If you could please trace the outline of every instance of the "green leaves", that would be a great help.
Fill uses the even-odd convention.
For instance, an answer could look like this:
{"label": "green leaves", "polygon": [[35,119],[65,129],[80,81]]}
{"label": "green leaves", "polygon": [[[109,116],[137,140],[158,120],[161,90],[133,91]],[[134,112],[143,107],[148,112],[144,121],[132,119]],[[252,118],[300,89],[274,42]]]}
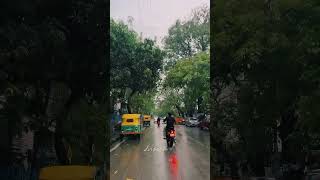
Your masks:
{"label": "green leaves", "polygon": [[[319,63],[315,61],[319,58],[319,23],[315,19],[319,17],[319,3],[313,0],[307,1],[296,0],[292,1],[283,0],[279,1],[272,1],[268,4],[261,1],[244,0],[238,1],[222,1],[218,0],[214,9],[215,14],[214,41],[215,59],[213,66],[211,84],[214,90],[212,98],[214,107],[213,111],[214,117],[221,126],[236,128],[242,140],[241,145],[243,150],[250,152],[258,152],[262,154],[266,151],[271,151],[272,142],[270,131],[276,126],[278,119],[283,124],[290,125],[295,124],[291,127],[280,129],[282,138],[290,137],[293,133],[296,137],[306,138],[301,134],[311,132],[320,127],[316,120],[320,114],[315,110],[319,105],[318,100],[319,77]],[[237,98],[229,101],[218,101],[221,96],[228,93],[231,88],[236,88],[234,92]],[[293,140],[289,138],[283,145],[291,144]],[[295,155],[291,152],[287,154],[293,160]],[[297,149],[294,153],[299,154],[302,150]],[[231,111],[236,113],[232,116],[228,116]],[[290,152],[285,148],[283,151]]]}
{"label": "green leaves", "polygon": [[132,98],[132,108],[135,113],[147,114],[151,114],[154,113],[155,109],[155,104],[154,100],[155,94],[154,92],[147,92],[145,93],[135,94]]}
{"label": "green leaves", "polygon": [[177,20],[175,24],[169,28],[169,34],[164,38],[165,48],[171,57],[178,58],[183,58],[190,57],[197,53],[201,51],[207,51],[210,46],[209,38],[210,34],[210,24],[209,22],[210,18],[209,7],[204,5],[196,9],[194,9],[193,13],[189,19],[185,21]]}
{"label": "green leaves", "polygon": [[205,98],[204,102],[207,102],[209,87],[210,71],[209,54],[204,52],[196,55],[190,58],[180,60],[167,72],[166,77],[164,83],[164,87],[175,89],[183,91],[184,104],[190,108],[194,108],[198,98],[203,97]]}
{"label": "green leaves", "polygon": [[[138,39],[137,33],[129,29],[127,25],[122,22],[117,22],[111,19],[111,26],[110,30],[111,44],[110,52],[111,60],[111,67],[110,71],[111,75],[111,85],[112,91],[116,90],[125,91],[128,89],[133,92],[137,93],[129,103],[131,102],[133,106],[133,110],[146,111],[150,111],[150,109],[145,107],[142,103],[146,103],[152,107],[153,106],[147,103],[152,100],[150,96],[144,97],[145,92],[153,90],[156,88],[157,84],[156,84],[159,79],[159,74],[165,54],[151,39],[145,39],[142,41]],[[132,98],[130,97],[113,97],[116,98]],[[150,99],[145,102],[144,98]]]}
{"label": "green leaves", "polygon": [[159,76],[158,72],[161,67],[162,61],[164,54],[155,44],[152,40],[147,39],[142,42],[138,40],[137,33],[129,29],[124,23],[120,22],[116,22],[111,19],[111,34],[110,32],[111,40],[111,84],[112,88],[117,88],[122,89],[129,88],[136,91],[142,92],[146,90],[151,89],[155,86],[155,82],[158,80]]}
{"label": "green leaves", "polygon": [[162,84],[164,88],[160,94],[164,96],[164,100],[161,103],[160,107],[163,113],[176,109],[181,116],[187,111],[192,115],[198,104],[200,112],[209,109],[207,108],[209,93],[209,75],[210,71],[209,64],[209,55],[208,51],[210,47],[210,15],[209,6],[204,5],[193,10],[192,14],[185,21],[177,20],[175,24],[170,27],[168,35],[164,38],[165,48],[167,54],[168,60],[165,64],[164,71],[165,69],[165,78]]}

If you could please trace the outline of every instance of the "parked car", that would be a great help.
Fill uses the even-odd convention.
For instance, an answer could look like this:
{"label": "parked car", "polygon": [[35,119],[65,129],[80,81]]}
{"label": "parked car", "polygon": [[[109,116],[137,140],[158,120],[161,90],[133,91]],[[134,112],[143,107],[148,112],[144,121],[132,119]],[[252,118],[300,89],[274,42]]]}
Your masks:
{"label": "parked car", "polygon": [[185,119],[181,117],[177,117],[175,118],[176,124],[185,124]]}
{"label": "parked car", "polygon": [[188,118],[188,119],[185,124],[186,126],[190,127],[194,127],[198,126],[199,122],[197,118]]}
{"label": "parked car", "polygon": [[209,130],[210,124],[210,116],[207,116],[206,118],[201,121],[200,122],[198,126],[200,129],[205,130]]}

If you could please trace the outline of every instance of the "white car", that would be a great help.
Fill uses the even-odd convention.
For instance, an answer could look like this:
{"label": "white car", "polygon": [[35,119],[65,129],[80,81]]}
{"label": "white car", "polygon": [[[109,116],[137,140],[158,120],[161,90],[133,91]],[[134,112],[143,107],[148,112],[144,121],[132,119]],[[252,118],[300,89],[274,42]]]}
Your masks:
{"label": "white car", "polygon": [[186,121],[185,125],[189,127],[194,127],[198,126],[199,122],[197,118],[190,118]]}

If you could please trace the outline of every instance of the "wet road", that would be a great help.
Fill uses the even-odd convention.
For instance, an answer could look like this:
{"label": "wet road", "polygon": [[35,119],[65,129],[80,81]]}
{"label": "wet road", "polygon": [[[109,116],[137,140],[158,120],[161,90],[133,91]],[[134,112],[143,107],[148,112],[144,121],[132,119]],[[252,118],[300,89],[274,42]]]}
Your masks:
{"label": "wet road", "polygon": [[180,125],[176,126],[177,141],[173,148],[168,150],[166,146],[166,142],[163,138],[163,123],[159,129],[155,124],[152,123],[151,127],[146,128],[143,135],[140,140],[133,138],[125,138],[123,141],[112,146],[110,154],[111,166],[111,180],[210,180],[210,141],[209,132],[201,130],[197,128],[191,128]]}

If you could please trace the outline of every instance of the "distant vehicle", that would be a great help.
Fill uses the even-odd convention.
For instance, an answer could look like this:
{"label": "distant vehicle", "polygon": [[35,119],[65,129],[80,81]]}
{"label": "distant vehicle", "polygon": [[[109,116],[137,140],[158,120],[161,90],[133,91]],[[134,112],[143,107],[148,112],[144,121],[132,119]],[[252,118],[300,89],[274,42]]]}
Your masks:
{"label": "distant vehicle", "polygon": [[186,122],[186,126],[190,127],[194,127],[198,126],[199,122],[197,118],[189,118]]}
{"label": "distant vehicle", "polygon": [[210,126],[210,116],[207,116],[204,120],[200,121],[200,123],[198,125],[199,128],[203,130],[209,130]]}
{"label": "distant vehicle", "polygon": [[143,125],[144,127],[152,125],[150,124],[151,120],[151,116],[149,115],[144,115]]}
{"label": "distant vehicle", "polygon": [[122,117],[121,130],[121,134],[122,136],[127,135],[138,135],[139,139],[140,137],[140,136],[143,132],[142,124],[143,122],[143,116],[140,114],[123,114]]}
{"label": "distant vehicle", "polygon": [[205,113],[196,113],[198,114],[194,114],[193,117],[195,117],[200,120],[203,120],[201,119],[205,118]]}
{"label": "distant vehicle", "polygon": [[176,124],[185,124],[185,122],[184,118],[180,117],[177,117],[175,118]]}

